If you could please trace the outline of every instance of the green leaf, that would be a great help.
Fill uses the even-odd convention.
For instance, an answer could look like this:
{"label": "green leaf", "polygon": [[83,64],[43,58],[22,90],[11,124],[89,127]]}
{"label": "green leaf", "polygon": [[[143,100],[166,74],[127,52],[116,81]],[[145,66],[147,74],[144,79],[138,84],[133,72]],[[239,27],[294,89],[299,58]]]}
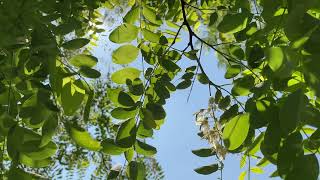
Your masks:
{"label": "green leaf", "polygon": [[136,78],[138,79],[133,80],[135,81],[127,80],[126,83],[129,89],[129,92],[136,96],[140,96],[143,95],[145,88],[144,90],[144,85],[140,78]]}
{"label": "green leaf", "polygon": [[114,180],[119,176],[120,172],[121,168],[120,170],[121,166],[119,169],[114,169],[119,167],[117,167],[116,165],[116,167],[112,167],[112,168],[109,173],[107,179],[108,180]]}
{"label": "green leaf", "polygon": [[121,91],[120,93],[119,91],[118,100],[119,104],[125,107],[131,107],[135,106],[135,101],[131,98],[132,97],[123,91]]}
{"label": "green leaf", "polygon": [[249,155],[256,155],[254,154],[260,150],[260,145],[263,139],[264,135],[264,133],[260,133],[260,134],[249,147],[247,150],[247,151]]}
{"label": "green leaf", "polygon": [[140,122],[138,128],[137,133],[137,137],[142,138],[142,139],[145,138],[151,137],[153,136],[153,132],[152,128],[149,128],[147,124],[143,122]]}
{"label": "green leaf", "polygon": [[215,172],[219,169],[219,165],[217,164],[211,164],[213,165],[204,166],[193,170],[196,172],[200,174],[207,175],[211,174],[211,173]]}
{"label": "green leaf", "polygon": [[248,114],[242,114],[233,118],[226,124],[224,129],[223,132],[223,139],[225,143],[226,147],[228,147],[228,150],[233,150],[237,149],[240,145],[242,145],[246,138],[248,134],[250,125],[249,123],[249,119],[250,115]]}
{"label": "green leaf", "polygon": [[263,167],[267,166],[267,165],[271,163],[265,158],[262,158],[257,164],[257,166],[262,168]]}
{"label": "green leaf", "polygon": [[112,54],[112,59],[114,63],[119,64],[127,64],[132,62],[137,58],[139,53],[139,49],[136,47],[132,45],[124,45],[116,49]]}
{"label": "green leaf", "polygon": [[174,62],[170,60],[163,60],[161,63],[161,64],[167,71],[175,73],[181,70],[181,68]]}
{"label": "green leaf", "polygon": [[61,104],[64,111],[65,115],[71,116],[74,115],[77,110],[79,110],[80,107],[84,99],[84,94],[80,93],[82,92],[77,91],[76,86],[70,82],[63,86],[61,94]]}
{"label": "green leaf", "polygon": [[125,157],[127,161],[127,162],[131,162],[133,160],[135,153],[134,149],[132,148],[131,148],[126,151],[125,152]]}
{"label": "green leaf", "polygon": [[304,97],[305,97],[303,91],[300,89],[292,93],[287,97],[286,96],[285,101],[283,105],[280,109],[279,115],[280,125],[281,130],[283,134],[283,135],[287,135],[291,132],[295,130],[298,124],[298,123],[301,119],[301,114],[303,111],[306,103]]}
{"label": "green leaf", "polygon": [[161,34],[159,33],[155,33],[151,31],[146,29],[142,29],[142,33],[145,39],[151,42],[155,43],[159,43]]}
{"label": "green leaf", "polygon": [[218,18],[218,16],[217,12],[215,12],[210,15],[209,26],[210,26],[214,25]]}
{"label": "green leaf", "polygon": [[181,78],[185,80],[190,80],[194,77],[194,73],[192,72],[188,72],[184,74]]}
{"label": "green leaf", "polygon": [[278,47],[271,47],[273,48],[269,48],[267,56],[268,62],[269,67],[275,72],[278,70],[279,70],[283,63],[284,57],[284,55],[282,51],[282,48]]}
{"label": "green leaf", "polygon": [[281,131],[279,125],[279,119],[278,121],[277,115],[275,118],[270,120],[271,121],[268,125],[265,133],[264,138],[260,145],[260,149],[262,153],[265,157],[267,159],[271,162],[274,163],[276,163],[273,157],[274,155],[274,154],[278,153],[279,147],[280,147],[281,137]]}
{"label": "green leaf", "polygon": [[92,67],[96,65],[98,61],[99,60],[95,57],[90,55],[80,54],[79,55],[73,56],[69,61],[71,64],[77,67],[83,67],[83,66],[91,68]]}
{"label": "green leaf", "polygon": [[310,38],[313,32],[317,29],[318,29],[319,26],[316,26],[311,29],[305,34],[303,36],[292,42],[292,45],[291,45],[293,49],[298,49],[302,47]]}
{"label": "green leaf", "polygon": [[263,169],[262,169],[259,167],[253,167],[249,169],[251,170],[250,171],[256,174],[263,174],[264,173]]}
{"label": "green leaf", "polygon": [[137,78],[139,78],[141,72],[138,69],[129,67],[127,68],[125,68],[115,72],[111,75],[111,80],[116,83],[119,84],[125,84],[127,79],[130,79],[132,81]]}
{"label": "green leaf", "polygon": [[139,19],[140,11],[140,7],[138,6],[136,7],[132,7],[130,11],[127,11],[129,12],[125,15],[124,20],[125,23],[133,24]]}
{"label": "green leaf", "polygon": [[227,79],[230,79],[236,77],[241,71],[241,66],[239,65],[230,65],[232,66],[228,66],[227,69],[225,76],[223,76]]}
{"label": "green leaf", "polygon": [[156,120],[161,120],[165,118],[166,117],[166,113],[162,106],[158,104],[154,103],[149,103],[146,105],[146,109],[150,111],[152,114],[153,119]]}
{"label": "green leaf", "polygon": [[238,178],[238,180],[245,180],[245,176],[246,178],[247,171],[242,171],[244,172],[241,172]]}
{"label": "green leaf", "polygon": [[13,167],[11,167],[8,173],[8,180],[27,180],[40,179],[40,177],[37,177],[33,174],[26,172],[21,169]]}
{"label": "green leaf", "polygon": [[34,160],[30,158],[22,153],[20,153],[19,157],[19,161],[23,164],[30,167],[35,168],[41,168],[49,166],[52,162],[52,160],[48,158],[49,159],[38,160]]}
{"label": "green leaf", "polygon": [[[229,95],[225,96],[227,97],[222,98],[219,102],[218,107],[221,109],[225,109],[230,105],[231,99]],[[222,93],[220,92],[222,91],[217,91],[216,95],[219,95],[219,92]],[[217,99],[219,98],[215,98],[215,100]]]}
{"label": "green leaf", "polygon": [[123,43],[130,42],[137,38],[138,33],[139,29],[135,26],[131,24],[125,23],[124,24],[119,26],[110,33],[109,38],[109,39],[111,42],[120,44]]}
{"label": "green leaf", "polygon": [[229,109],[225,110],[221,116],[220,117],[220,122],[223,124],[231,118],[237,115],[238,113],[239,106],[237,104],[233,104],[235,105],[232,105]]}
{"label": "green leaf", "polygon": [[70,135],[71,139],[79,146],[85,148],[89,150],[95,151],[99,151],[101,148],[100,142],[96,140],[84,129],[70,124],[66,124],[66,126]]}
{"label": "green leaf", "polygon": [[135,107],[131,108],[125,108],[119,107],[114,109],[110,112],[112,117],[118,119],[125,119],[134,118],[137,112],[137,109]]}
{"label": "green leaf", "polygon": [[279,151],[277,161],[277,168],[279,175],[283,177],[289,173],[293,166],[296,160],[296,158],[302,155],[303,155],[303,151],[302,142],[303,138],[301,134],[299,132],[295,132],[295,133],[290,134],[284,142],[282,146]]}
{"label": "green leaf", "polygon": [[191,51],[182,53],[185,55],[185,56],[191,60],[197,60],[198,58],[197,54],[198,50],[193,50]]}
{"label": "green leaf", "polygon": [[251,14],[245,13],[247,12],[241,12],[243,13],[231,14],[227,14],[220,23],[217,28],[220,32],[229,34],[238,32],[246,28],[247,24],[251,18]]}
{"label": "green leaf", "polygon": [[94,92],[95,91],[91,90],[87,93],[89,93],[88,96],[86,103],[84,108],[83,117],[84,122],[88,122],[89,118],[92,105],[94,97]]}
{"label": "green leaf", "polygon": [[192,81],[188,79],[186,80],[185,80],[179,83],[176,87],[176,89],[185,89],[191,86],[192,82]]}
{"label": "green leaf", "polygon": [[0,117],[0,135],[5,136],[7,136],[10,129],[12,127],[17,124],[16,123],[16,122],[13,117],[12,117],[6,113],[3,113]]}
{"label": "green leaf", "polygon": [[157,152],[156,148],[152,146],[138,140],[136,140],[135,146],[134,146],[137,153],[140,154],[144,155],[145,156],[152,156],[156,154]]}
{"label": "green leaf", "polygon": [[230,45],[229,49],[230,55],[238,60],[243,60],[245,56],[244,52],[240,46],[238,45]]}
{"label": "green leaf", "polygon": [[238,96],[246,96],[250,94],[251,92],[251,90],[254,86],[254,78],[251,76],[246,76],[246,77],[238,79],[234,81],[234,85],[231,91],[233,95]]}
{"label": "green leaf", "polygon": [[[116,88],[118,89],[107,89],[107,94],[110,101],[116,106],[127,108],[131,108],[131,104],[132,106],[134,102],[132,102],[133,100],[131,96],[127,93],[123,92],[124,91],[120,88]],[[121,98],[121,104],[119,101]],[[121,92],[121,97],[119,97],[120,95]],[[128,101],[128,102],[125,101],[129,100]]]}
{"label": "green leaf", "polygon": [[210,81],[206,74],[201,73],[197,75],[197,78],[200,83],[206,85],[204,84],[209,84],[210,82]]}
{"label": "green leaf", "polygon": [[[217,90],[215,94],[214,101],[217,105],[221,99],[222,97],[223,99],[222,92],[219,90]],[[230,97],[229,96],[229,98],[230,98]],[[219,108],[220,108],[220,107],[219,106]]]}
{"label": "green leaf", "polygon": [[102,152],[103,152],[110,155],[119,155],[123,153],[128,150],[127,148],[123,148],[116,145],[113,139],[106,138],[108,139],[104,140],[103,140],[101,144],[102,148]]}
{"label": "green leaf", "polygon": [[132,161],[131,161],[127,167],[127,173],[130,178],[130,179],[135,180],[144,180],[146,175],[146,172],[144,164],[140,162]]}
{"label": "green leaf", "polygon": [[151,111],[145,108],[141,108],[139,113],[140,117],[141,121],[142,120],[145,127],[150,129],[153,128],[153,129],[156,128],[157,125],[155,121],[154,120],[153,115]]}
{"label": "green leaf", "polygon": [[81,48],[88,44],[90,41],[89,39],[81,38],[76,38],[78,39],[74,39],[64,43],[61,46],[64,48],[70,50],[76,50]]}
{"label": "green leaf", "polygon": [[289,173],[287,178],[285,179],[296,180],[306,179],[311,180],[317,180],[319,175],[319,165],[318,160],[315,154],[308,154],[310,155],[305,155],[298,158],[295,163],[292,171]]}
{"label": "green leaf", "polygon": [[45,121],[45,122],[42,128],[42,135],[41,142],[39,146],[40,148],[46,145],[50,142],[56,131],[56,129],[58,126],[58,117],[54,114],[55,115],[51,115],[51,117]]}
{"label": "green leaf", "polygon": [[46,145],[40,148],[38,147],[39,143],[38,141],[29,141],[31,142],[24,143],[23,146],[24,146],[21,150],[22,153],[27,156],[33,160],[41,160],[49,158],[55,154],[57,149],[56,143],[50,142]]}
{"label": "green leaf", "polygon": [[208,157],[212,156],[216,154],[212,148],[202,148],[204,149],[192,150],[192,153],[200,157]]}
{"label": "green leaf", "polygon": [[117,132],[117,133],[116,137],[115,142],[118,146],[125,148],[129,148],[133,145],[134,145],[136,138],[136,132],[137,130],[135,125],[135,119],[133,118],[122,123],[119,128]]}
{"label": "green leaf", "polygon": [[240,162],[240,166],[241,170],[246,164],[247,160],[247,155],[245,154],[241,156]]}
{"label": "green leaf", "polygon": [[[18,160],[19,158],[19,153],[23,145],[23,144],[24,140],[26,142],[31,140],[39,140],[40,138],[40,135],[38,139],[38,135],[31,131],[16,125],[17,126],[14,126],[9,130],[7,140],[7,151],[10,158],[14,160]],[[30,136],[26,140],[25,137],[24,137],[27,132]],[[23,141],[21,141],[22,139]]]}
{"label": "green leaf", "polygon": [[94,69],[89,68],[89,67],[84,66],[80,68],[79,73],[83,76],[89,78],[97,79],[98,78],[101,76],[101,73],[98,71]]}
{"label": "green leaf", "polygon": [[143,7],[143,11],[142,13],[145,18],[150,22],[154,24],[159,26],[162,25],[162,20],[159,18],[154,10],[146,6]]}

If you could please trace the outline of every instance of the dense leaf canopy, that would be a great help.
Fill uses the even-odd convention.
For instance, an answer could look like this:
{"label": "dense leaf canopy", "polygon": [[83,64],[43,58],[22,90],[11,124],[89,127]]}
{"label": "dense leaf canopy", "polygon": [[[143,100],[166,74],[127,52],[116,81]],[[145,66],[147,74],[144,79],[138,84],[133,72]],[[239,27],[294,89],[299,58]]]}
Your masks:
{"label": "dense leaf canopy", "polygon": [[[166,118],[164,106],[173,92],[193,87],[197,80],[210,91],[208,108],[199,110],[196,114],[196,124],[200,126],[199,137],[208,141],[209,147],[191,151],[199,157],[215,156],[217,161],[194,170],[200,174],[207,175],[223,169],[223,159],[229,154],[242,154],[242,168],[248,158],[249,168],[239,175],[239,180],[250,176],[250,172],[261,173],[264,165],[273,164],[277,170],[270,176],[278,176],[287,180],[300,179],[317,180],[319,173],[319,165],[316,155],[319,154],[320,98],[320,0],[312,0],[131,0],[127,1],[117,0],[0,0],[0,110],[1,176],[10,179],[29,179],[46,176],[48,168],[70,164],[78,159],[88,162],[96,161],[99,165],[95,176],[110,179],[118,178],[143,179],[150,176],[150,163],[159,168],[152,158],[157,152],[156,148],[148,143],[148,138],[153,137],[153,131],[160,129]],[[121,24],[113,28],[108,35],[109,42],[117,47],[109,58],[113,63],[122,65],[120,69],[111,74],[108,79],[92,84],[89,79],[99,79],[102,73],[97,68],[98,59],[92,53],[100,33],[105,32],[102,11],[111,12],[119,12],[123,14]],[[224,77],[232,82],[230,85],[220,85],[213,81],[202,64],[202,52],[205,50],[213,51],[226,69]],[[112,155],[124,154],[127,162],[124,167],[111,167]],[[188,41],[183,49],[178,49],[175,45],[182,38]],[[260,159],[255,167],[250,165],[250,158]],[[142,67],[130,64],[139,58],[142,62]],[[187,61],[190,67],[182,68],[181,61]]]}

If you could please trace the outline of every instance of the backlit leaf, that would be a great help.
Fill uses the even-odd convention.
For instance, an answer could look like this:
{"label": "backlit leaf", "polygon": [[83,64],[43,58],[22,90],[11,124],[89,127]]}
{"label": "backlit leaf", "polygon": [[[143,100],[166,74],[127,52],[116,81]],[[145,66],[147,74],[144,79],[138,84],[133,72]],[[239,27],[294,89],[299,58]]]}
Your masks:
{"label": "backlit leaf", "polygon": [[241,12],[243,13],[231,14],[227,14],[223,19],[218,26],[218,30],[223,33],[235,33],[240,31],[246,28],[246,27],[251,15],[245,12]]}
{"label": "backlit leaf", "polygon": [[85,148],[89,150],[95,151],[99,151],[101,148],[100,142],[99,142],[92,137],[87,131],[82,128],[70,124],[66,124],[66,126],[70,135],[70,136],[75,143],[79,146]]}
{"label": "backlit leaf", "polygon": [[135,119],[133,118],[122,123],[119,128],[117,132],[117,133],[115,141],[116,145],[117,145],[124,148],[129,148],[134,145],[136,138],[136,128]]}
{"label": "backlit leaf", "polygon": [[226,124],[224,129],[223,132],[223,138],[225,143],[229,150],[233,150],[239,147],[245,140],[248,134],[250,125],[249,122],[249,114],[242,114],[233,118]]}
{"label": "backlit leaf", "polygon": [[141,72],[138,69],[129,67],[127,68],[126,68],[119,70],[115,72],[111,75],[111,80],[116,83],[119,84],[125,84],[127,79],[130,79],[132,81],[137,78],[139,77]]}
{"label": "backlit leaf", "polygon": [[130,63],[135,60],[138,56],[139,52],[139,49],[136,47],[132,45],[125,45],[121,46],[112,53],[112,59],[114,63],[119,64],[126,64]]}
{"label": "backlit leaf", "polygon": [[90,68],[96,65],[98,61],[96,57],[90,55],[80,54],[79,55],[73,56],[69,61],[71,64],[77,67],[83,67],[81,66],[90,67]]}
{"label": "backlit leaf", "polygon": [[137,27],[131,24],[126,23],[124,24],[119,26],[115,29],[113,30],[109,36],[109,40],[112,42],[116,43],[121,44],[121,43],[130,42],[137,38],[138,32],[139,31]]}

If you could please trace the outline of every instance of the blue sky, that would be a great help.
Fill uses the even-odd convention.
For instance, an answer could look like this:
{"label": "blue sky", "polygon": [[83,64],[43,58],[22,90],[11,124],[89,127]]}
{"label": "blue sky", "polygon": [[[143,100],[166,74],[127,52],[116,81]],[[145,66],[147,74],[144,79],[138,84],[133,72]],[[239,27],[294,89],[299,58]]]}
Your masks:
{"label": "blue sky", "polygon": [[[195,83],[189,102],[187,102],[187,97],[190,89],[180,90],[172,94],[171,98],[167,102],[165,108],[167,112],[167,118],[165,123],[157,133],[156,133],[152,142],[158,148],[157,158],[165,171],[166,179],[170,180],[185,179],[183,180],[206,179],[217,179],[221,176],[219,172],[209,175],[200,175],[193,171],[192,169],[217,162],[215,157],[204,158],[198,157],[191,153],[191,150],[209,147],[208,143],[200,138],[197,134],[199,127],[195,125],[193,113],[198,111],[202,108],[206,108],[208,103],[209,96],[208,86],[197,83]],[[203,53],[201,60],[206,71],[211,80],[218,84],[224,84],[229,82],[224,79],[224,68],[218,68],[218,61],[213,51]],[[239,174],[248,168],[245,165],[244,169],[240,169],[240,161],[241,155],[234,155],[228,154],[224,163],[223,178],[229,180],[238,179]],[[267,175],[273,172],[273,168],[267,168],[264,175],[253,175],[251,172],[251,179],[269,179]],[[193,65],[196,63],[185,58],[184,58],[179,65],[182,67]],[[178,46],[179,47],[186,42],[181,42]],[[254,160],[253,160],[252,166],[256,165]],[[184,34],[182,38],[186,39],[187,38]]]}
{"label": "blue sky", "polygon": [[[180,179],[187,180],[196,180],[217,179],[221,176],[219,172],[207,176],[198,174],[192,170],[205,165],[216,163],[215,157],[204,158],[198,157],[191,153],[191,150],[210,147],[206,141],[202,140],[197,135],[199,127],[195,125],[195,122],[193,114],[201,109],[207,107],[209,97],[208,86],[200,84],[196,82],[191,95],[189,102],[187,102],[187,97],[190,89],[183,90],[179,90],[172,94],[165,107],[167,114],[166,121],[159,131],[155,132],[154,139],[147,141],[151,144],[157,147],[158,152],[156,156],[164,171],[166,180],[176,180]],[[217,84],[224,84],[229,82],[224,79],[224,67],[218,67],[218,61],[212,49],[210,52],[204,52],[201,61],[208,76]],[[99,47],[94,50],[94,53],[100,60],[99,68],[106,72],[110,70],[112,72],[120,67],[112,65],[111,56],[112,51],[119,46],[109,42],[107,38],[109,36],[104,36],[100,42]],[[243,171],[247,169],[247,164],[244,169],[240,169],[240,161],[241,155],[235,155],[227,154],[227,158],[224,162],[223,179],[228,180],[233,180],[238,179],[239,174]],[[264,168],[265,173],[260,175],[251,174],[251,180],[255,180],[269,179],[269,175],[274,171],[274,166],[270,165]],[[196,65],[196,62],[184,58],[177,64],[182,68],[187,67],[192,65]],[[183,40],[174,47],[184,49],[188,35],[183,33],[181,37]],[[139,56],[138,60],[128,66],[133,66],[141,69],[141,62]],[[123,158],[115,158],[120,160],[118,163],[123,164]],[[256,161],[252,160],[250,165],[253,167]],[[178,80],[175,84],[179,82]]]}

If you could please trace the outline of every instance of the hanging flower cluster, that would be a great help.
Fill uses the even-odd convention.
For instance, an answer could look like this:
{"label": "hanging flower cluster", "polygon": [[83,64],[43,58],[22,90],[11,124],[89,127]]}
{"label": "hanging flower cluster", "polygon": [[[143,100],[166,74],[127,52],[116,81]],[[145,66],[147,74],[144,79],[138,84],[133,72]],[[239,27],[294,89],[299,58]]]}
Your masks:
{"label": "hanging flower cluster", "polygon": [[[224,160],[227,153],[227,150],[223,144],[222,135],[222,127],[220,122],[216,118],[214,113],[217,108],[212,98],[209,101],[209,105],[207,109],[202,109],[198,112],[194,113],[195,117],[195,122],[197,126],[200,126],[200,133],[202,138],[208,141],[212,149],[216,154],[216,155],[220,162]],[[210,122],[212,122],[212,127],[211,129]]]}

